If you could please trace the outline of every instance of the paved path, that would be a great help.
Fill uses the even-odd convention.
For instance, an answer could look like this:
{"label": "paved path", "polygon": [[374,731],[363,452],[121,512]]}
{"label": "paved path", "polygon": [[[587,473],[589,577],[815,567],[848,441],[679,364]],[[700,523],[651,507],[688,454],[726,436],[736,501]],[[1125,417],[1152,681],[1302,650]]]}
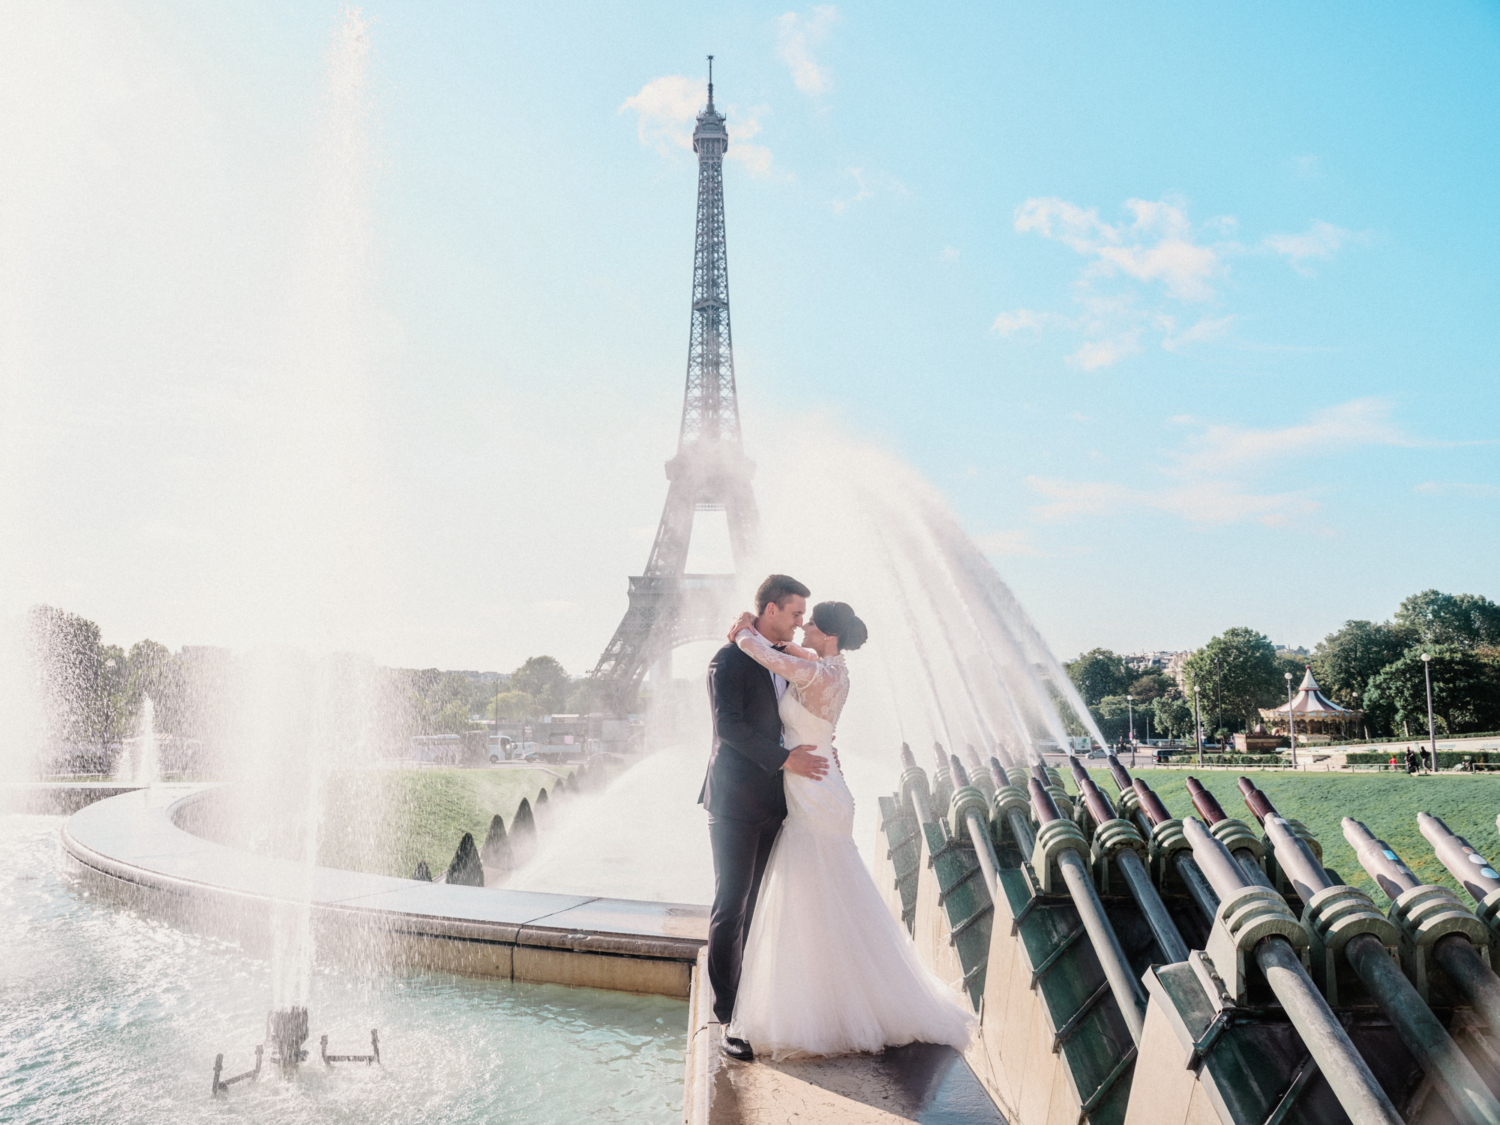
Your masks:
{"label": "paved path", "polygon": [[1005,1120],[962,1056],[951,1048],[918,1043],[878,1054],[775,1062],[738,1063],[719,1053],[721,1029],[710,1012],[703,954],[693,975],[692,1022],[684,1097],[684,1125],[1005,1125]]}

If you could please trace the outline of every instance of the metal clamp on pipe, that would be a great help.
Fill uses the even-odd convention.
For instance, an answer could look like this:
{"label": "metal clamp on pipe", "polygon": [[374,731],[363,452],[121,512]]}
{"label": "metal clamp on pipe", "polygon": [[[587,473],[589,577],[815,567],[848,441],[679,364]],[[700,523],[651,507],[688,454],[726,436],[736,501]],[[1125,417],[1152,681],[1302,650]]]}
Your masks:
{"label": "metal clamp on pipe", "polygon": [[972,784],[962,763],[955,754],[951,759],[952,774],[959,786],[953,794],[950,805],[950,832],[954,839],[968,838],[973,844],[984,881],[992,902],[999,897],[998,864],[994,849],[988,813],[989,806],[984,794]]}
{"label": "metal clamp on pipe", "polygon": [[1418,816],[1419,829],[1432,846],[1437,857],[1453,877],[1477,903],[1475,914],[1489,931],[1488,945],[1492,968],[1500,973],[1500,872],[1464,838],[1453,832],[1440,818],[1421,811]]}
{"label": "metal clamp on pipe", "polygon": [[1442,938],[1460,934],[1488,965],[1490,960],[1489,932],[1484,923],[1466,908],[1454,892],[1442,885],[1420,885],[1400,895],[1393,903],[1388,916],[1399,932],[1402,967],[1425,1001],[1430,999],[1430,985],[1438,963],[1434,958],[1435,947]]}
{"label": "metal clamp on pipe", "polygon": [[1128,851],[1137,855],[1142,865],[1149,861],[1149,850],[1146,843],[1135,826],[1127,820],[1117,818],[1098,824],[1089,848],[1095,883],[1103,894],[1127,894],[1127,889],[1118,878],[1112,884],[1111,873],[1116,866],[1122,852]]}
{"label": "metal clamp on pipe", "polygon": [[1352,886],[1337,884],[1316,892],[1305,904],[1301,920],[1312,941],[1311,966],[1313,978],[1333,1006],[1349,1002],[1353,997],[1365,994],[1366,989],[1344,953],[1349,940],[1361,935],[1370,935],[1377,939],[1393,959],[1399,961],[1400,935],[1395,925],[1381,913],[1366,893]]}
{"label": "metal clamp on pipe", "polygon": [[[1024,790],[1013,785],[1007,785],[996,789],[991,806],[992,818],[992,828],[998,842],[1009,841],[1026,853],[1030,853],[1035,843],[1034,836],[1030,830],[1030,819],[1031,808],[1029,798]],[[1017,835],[1024,827],[1025,836]],[[1020,816],[1021,824],[1016,823],[1016,816]]]}
{"label": "metal clamp on pipe", "polygon": [[1265,977],[1253,954],[1261,942],[1273,935],[1287,940],[1305,967],[1309,961],[1310,939],[1282,897],[1269,888],[1249,884],[1221,899],[1204,953],[1221,979],[1224,990],[1235,1003],[1243,1006],[1264,1004],[1269,998]]}
{"label": "metal clamp on pipe", "polygon": [[902,742],[901,759],[904,768],[900,778],[899,791],[902,803],[909,814],[920,823],[929,823],[933,821],[931,795],[926,774],[916,763],[908,744]]}
{"label": "metal clamp on pipe", "polygon": [[941,809],[947,807],[954,789],[948,758],[940,742],[934,742],[933,747],[936,764],[936,768],[932,778],[932,795],[935,803],[934,808]]}
{"label": "metal clamp on pipe", "polygon": [[975,748],[972,744],[967,744],[966,748],[967,770],[971,783],[982,791],[988,800],[993,797],[996,786],[989,772],[981,761]]}
{"label": "metal clamp on pipe", "polygon": [[1077,825],[1059,815],[1057,819],[1044,821],[1038,826],[1031,862],[1043,894],[1054,895],[1067,894],[1067,886],[1059,866],[1059,860],[1063,853],[1075,853],[1080,856],[1089,854],[1089,845]]}

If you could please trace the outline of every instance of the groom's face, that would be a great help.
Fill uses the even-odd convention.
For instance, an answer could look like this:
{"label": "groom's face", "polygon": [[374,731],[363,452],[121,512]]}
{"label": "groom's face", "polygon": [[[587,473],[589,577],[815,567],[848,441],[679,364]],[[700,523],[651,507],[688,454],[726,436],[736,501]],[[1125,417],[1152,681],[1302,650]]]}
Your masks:
{"label": "groom's face", "polygon": [[806,611],[806,599],[798,595],[790,595],[781,607],[774,602],[769,602],[758,619],[757,630],[768,640],[775,644],[783,644],[791,641],[797,629],[801,627]]}

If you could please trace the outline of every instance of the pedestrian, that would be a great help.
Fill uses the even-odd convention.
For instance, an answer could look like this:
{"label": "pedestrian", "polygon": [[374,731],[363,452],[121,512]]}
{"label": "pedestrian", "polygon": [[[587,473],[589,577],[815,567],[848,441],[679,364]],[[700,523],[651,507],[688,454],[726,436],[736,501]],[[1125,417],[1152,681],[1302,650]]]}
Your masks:
{"label": "pedestrian", "polygon": [[1397,763],[1396,757],[1393,753],[1388,762],[1388,767],[1393,771],[1395,770]]}
{"label": "pedestrian", "polygon": [[1428,747],[1424,746],[1420,752],[1420,756],[1422,767],[1425,772],[1431,772],[1435,762],[1433,761],[1431,753]]}
{"label": "pedestrian", "polygon": [[1417,756],[1411,747],[1407,747],[1405,754],[1405,764],[1407,773],[1412,776],[1416,774],[1418,766],[1417,763]]}

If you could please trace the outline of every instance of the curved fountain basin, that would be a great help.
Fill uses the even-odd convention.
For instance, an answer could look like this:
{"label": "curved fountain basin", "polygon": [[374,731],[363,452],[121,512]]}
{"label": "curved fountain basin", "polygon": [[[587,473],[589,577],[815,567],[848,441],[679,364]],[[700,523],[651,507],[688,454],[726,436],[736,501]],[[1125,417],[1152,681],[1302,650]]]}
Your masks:
{"label": "curved fountain basin", "polygon": [[708,909],[702,906],[440,884],[305,865],[239,851],[190,834],[178,826],[175,817],[215,786],[160,785],[94,803],[71,816],[62,830],[63,849],[77,872],[96,892],[154,916],[256,948],[268,947],[275,916],[311,905],[311,919],[320,955],[397,968],[430,969],[498,979],[553,983],[688,998],[697,951],[706,943]]}

